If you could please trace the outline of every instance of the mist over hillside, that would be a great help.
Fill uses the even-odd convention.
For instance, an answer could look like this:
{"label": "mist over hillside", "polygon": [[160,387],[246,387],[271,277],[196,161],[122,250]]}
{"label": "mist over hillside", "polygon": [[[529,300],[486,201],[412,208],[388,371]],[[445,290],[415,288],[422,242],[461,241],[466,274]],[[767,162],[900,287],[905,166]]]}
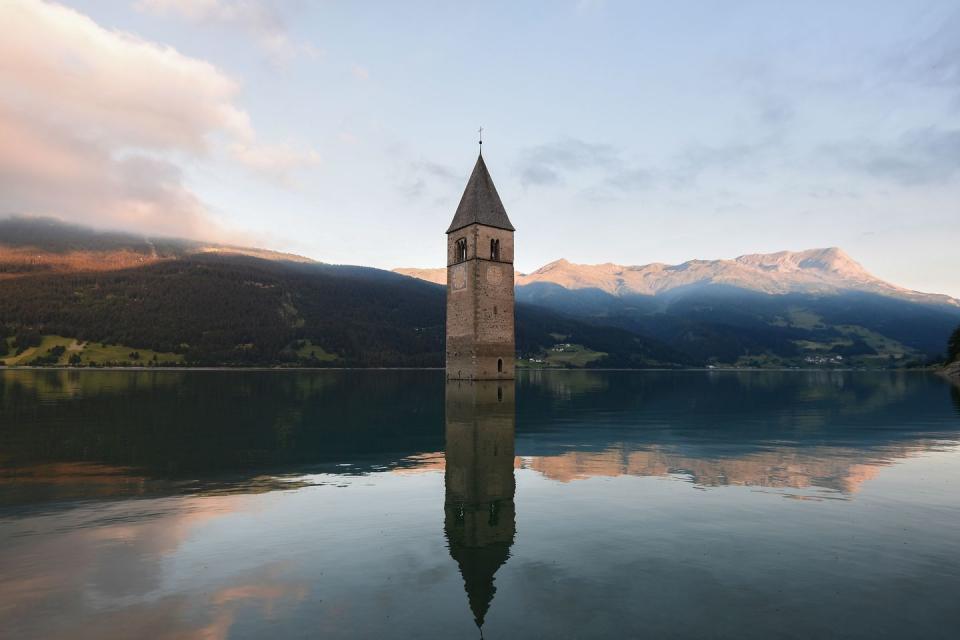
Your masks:
{"label": "mist over hillside", "polygon": [[105,231],[63,222],[55,218],[13,216],[0,219],[0,278],[29,273],[112,270],[128,267],[143,266],[165,260],[180,259],[197,254],[216,253],[257,257],[265,259],[308,263],[313,261],[304,257],[281,252],[162,236],[151,236],[121,231]]}

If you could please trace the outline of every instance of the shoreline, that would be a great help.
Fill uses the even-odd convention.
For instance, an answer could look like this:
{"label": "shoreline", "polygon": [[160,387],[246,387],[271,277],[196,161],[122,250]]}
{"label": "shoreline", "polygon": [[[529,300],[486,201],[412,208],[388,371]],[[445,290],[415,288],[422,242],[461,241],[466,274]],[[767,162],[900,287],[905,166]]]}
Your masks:
{"label": "shoreline", "polygon": [[[259,372],[310,372],[333,371],[444,371],[444,367],[280,367],[260,366],[244,367],[222,366],[109,366],[85,367],[18,365],[0,366],[0,372],[8,370],[53,371],[152,371]],[[703,372],[708,373],[729,372],[856,372],[919,373],[934,373],[960,384],[960,363],[954,363],[954,371],[948,371],[943,367],[927,367],[892,369],[841,368],[805,368],[783,367],[768,368],[758,367],[721,367],[709,368],[703,367],[669,368],[665,367],[653,368],[517,368],[518,372],[651,372]]]}
{"label": "shoreline", "polygon": [[937,374],[956,385],[960,385],[960,360],[959,360],[940,368],[936,372]]}

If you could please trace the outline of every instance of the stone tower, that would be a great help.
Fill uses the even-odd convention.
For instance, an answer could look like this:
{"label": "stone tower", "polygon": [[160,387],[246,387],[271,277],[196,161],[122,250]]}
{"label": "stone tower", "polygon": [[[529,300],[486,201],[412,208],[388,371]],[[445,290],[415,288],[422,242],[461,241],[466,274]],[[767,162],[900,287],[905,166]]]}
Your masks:
{"label": "stone tower", "polygon": [[481,154],[470,177],[452,222],[447,231],[448,260],[447,266],[446,379],[469,380],[513,379],[515,354],[514,297],[514,231]]}

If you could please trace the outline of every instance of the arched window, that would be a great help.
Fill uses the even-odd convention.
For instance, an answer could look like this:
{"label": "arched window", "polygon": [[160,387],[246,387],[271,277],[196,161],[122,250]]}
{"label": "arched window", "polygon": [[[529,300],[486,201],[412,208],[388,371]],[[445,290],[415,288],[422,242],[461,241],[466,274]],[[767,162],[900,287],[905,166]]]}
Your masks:
{"label": "arched window", "polygon": [[456,262],[461,262],[467,260],[467,242],[465,238],[461,238],[456,241]]}
{"label": "arched window", "polygon": [[503,361],[502,359],[498,359],[497,364],[497,369],[498,373],[502,373],[503,371]]}
{"label": "arched window", "polygon": [[500,244],[498,239],[491,239],[490,244],[490,259],[494,261],[499,261],[500,257]]}

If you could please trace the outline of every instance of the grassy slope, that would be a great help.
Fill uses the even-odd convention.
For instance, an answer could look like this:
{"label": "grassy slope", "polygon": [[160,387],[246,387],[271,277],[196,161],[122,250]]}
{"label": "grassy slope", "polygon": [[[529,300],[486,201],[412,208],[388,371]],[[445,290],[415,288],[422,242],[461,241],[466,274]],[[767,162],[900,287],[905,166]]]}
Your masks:
{"label": "grassy slope", "polygon": [[336,354],[325,351],[321,346],[314,344],[309,340],[305,340],[301,346],[295,350],[298,360],[306,361],[314,359],[321,362],[333,362],[339,358]]}
{"label": "grassy slope", "polygon": [[593,350],[578,344],[571,344],[562,351],[556,351],[552,348],[547,350],[536,356],[536,359],[544,360],[542,363],[523,360],[518,361],[519,367],[540,368],[582,368],[591,363],[597,362],[608,355],[607,353]]}
{"label": "grassy slope", "polygon": [[[82,365],[104,365],[110,363],[127,363],[131,365],[146,365],[154,361],[155,356],[157,364],[178,364],[183,362],[183,356],[178,354],[158,352],[147,349],[136,349],[122,345],[108,345],[101,343],[81,342],[73,338],[55,335],[44,335],[40,346],[28,348],[21,355],[13,355],[12,345],[8,357],[0,358],[0,362],[8,366],[29,365],[36,358],[48,354],[53,347],[61,346],[65,348],[56,365],[66,365],[73,354],[80,354]],[[134,352],[140,353],[140,360],[132,360],[129,355]],[[13,338],[8,338],[8,344],[12,343]]]}

